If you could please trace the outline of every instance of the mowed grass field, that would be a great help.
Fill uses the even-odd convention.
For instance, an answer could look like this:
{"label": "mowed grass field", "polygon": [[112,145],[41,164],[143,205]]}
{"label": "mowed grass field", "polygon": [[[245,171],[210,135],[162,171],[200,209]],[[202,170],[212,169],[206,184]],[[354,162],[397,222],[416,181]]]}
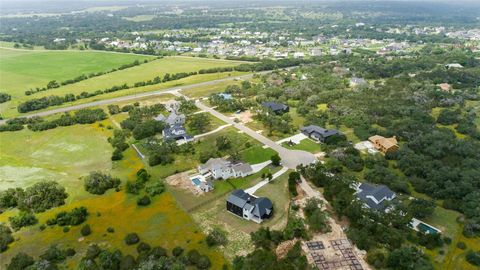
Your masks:
{"label": "mowed grass field", "polygon": [[[145,56],[107,52],[77,51],[32,51],[5,49],[0,49],[0,91],[6,92],[12,95],[12,100],[0,105],[0,113],[6,118],[19,116],[17,109],[18,104],[30,99],[53,95],[63,96],[69,93],[77,95],[83,92],[92,92],[126,84],[132,86],[135,82],[152,80],[157,76],[162,78],[167,73],[191,72],[216,67],[234,66],[244,62],[201,58],[185,57],[167,57],[151,61],[138,66],[95,77],[72,84],[26,96],[24,92],[30,88],[43,87],[51,80],[61,81],[93,72],[106,71],[137,60],[152,59],[152,56]],[[244,74],[239,72],[228,72],[224,73],[202,74],[160,84],[128,89],[80,100],[62,105],[62,107],[126,95],[157,90],[225,78],[231,76]],[[50,63],[46,66],[42,63]]]}
{"label": "mowed grass field", "polygon": [[[135,247],[124,245],[123,239],[127,233],[136,232],[142,240],[153,246],[161,246],[170,250],[176,246],[181,246],[187,250],[195,248],[201,253],[208,255],[213,264],[212,269],[219,269],[226,262],[220,250],[209,248],[204,241],[205,236],[188,214],[179,207],[175,199],[168,190],[162,194],[153,198],[152,204],[146,207],[137,207],[136,202],[137,196],[126,194],[124,190],[126,180],[134,180],[136,171],[145,166],[132,148],[126,149],[124,160],[113,162],[109,159],[113,150],[106,140],[113,132],[106,126],[116,126],[112,119],[107,119],[101,123],[63,127],[36,133],[28,130],[0,133],[0,190],[10,187],[25,187],[42,180],[55,180],[65,187],[69,195],[65,205],[36,215],[39,220],[37,225],[24,228],[14,234],[16,241],[10,245],[8,250],[0,254],[1,269],[16,254],[21,251],[36,257],[42,254],[50,244],[57,244],[63,247],[73,247],[78,253],[72,258],[67,260],[68,268],[75,268],[89,244],[96,243],[105,248],[118,248],[125,254],[137,255]],[[90,214],[86,222],[92,229],[92,234],[82,239],[80,233],[81,226],[72,226],[70,232],[64,233],[59,226],[49,227],[42,231],[38,227],[61,210],[67,210],[85,205]],[[103,195],[92,195],[83,190],[83,181],[79,178],[94,170],[102,170],[122,179],[121,191],[117,192],[111,190]],[[8,210],[0,215],[0,222],[8,222],[8,217],[16,214],[18,210]],[[105,231],[109,227],[114,227],[115,233],[109,233]],[[120,220],[128,220],[128,222],[117,222]],[[155,176],[151,181],[159,178]]]}
{"label": "mowed grass field", "polygon": [[142,61],[146,59],[154,59],[154,57],[138,55],[91,51],[63,51],[19,50],[0,48],[0,87],[1,91],[9,93],[14,98],[23,97],[26,90],[37,87],[45,87],[48,82],[52,80],[56,80],[60,82],[68,79],[72,79],[83,74],[87,75],[93,72],[108,71],[126,64],[130,64],[136,60]]}

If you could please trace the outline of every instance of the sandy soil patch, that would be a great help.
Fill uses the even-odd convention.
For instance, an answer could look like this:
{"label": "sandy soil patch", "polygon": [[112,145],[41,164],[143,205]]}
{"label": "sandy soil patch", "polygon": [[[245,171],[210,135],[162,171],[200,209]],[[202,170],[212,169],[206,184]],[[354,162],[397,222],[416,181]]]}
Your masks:
{"label": "sandy soil patch", "polygon": [[195,195],[198,196],[202,194],[194,185],[190,179],[189,174],[189,172],[191,173],[191,171],[190,171],[188,172],[184,172],[172,175],[166,178],[166,182],[171,186],[185,190],[189,190],[191,192]]}
{"label": "sandy soil patch", "polygon": [[246,110],[246,111],[241,112],[232,116],[232,118],[237,118],[240,122],[245,124],[253,121],[253,115],[250,110]]}

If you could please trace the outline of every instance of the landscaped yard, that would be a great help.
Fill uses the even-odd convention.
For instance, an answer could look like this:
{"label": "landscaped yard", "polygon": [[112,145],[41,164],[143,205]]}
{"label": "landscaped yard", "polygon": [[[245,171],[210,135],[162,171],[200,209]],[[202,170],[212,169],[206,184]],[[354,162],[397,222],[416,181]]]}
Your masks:
{"label": "landscaped yard", "polygon": [[321,144],[314,141],[308,138],[304,139],[298,144],[291,146],[287,143],[284,143],[281,145],[289,149],[301,150],[313,153],[317,153],[322,151],[321,146]]}
{"label": "landscaped yard", "polygon": [[[188,155],[175,155],[175,160],[173,163],[164,165],[158,165],[151,167],[152,173],[161,178],[164,178],[175,173],[187,171],[196,168],[200,163],[199,158],[201,153],[214,151],[216,148],[215,144],[216,140],[219,136],[225,136],[229,138],[232,143],[232,148],[239,152],[242,160],[254,164],[259,163],[270,159],[272,153],[272,149],[263,149],[260,145],[260,143],[246,135],[238,132],[234,127],[227,127],[226,128],[205,137],[200,138],[197,142],[194,143],[195,153]],[[137,144],[140,150],[143,154],[147,153],[146,149],[142,148],[141,144]],[[250,153],[260,155],[257,157],[252,157]],[[226,152],[222,154],[228,155],[228,153]]]}
{"label": "landscaped yard", "polygon": [[242,160],[251,164],[255,164],[264,162],[270,160],[272,156],[276,154],[276,152],[270,148],[263,148],[263,146],[259,145],[257,145],[244,150],[240,152],[240,153]]}
{"label": "landscaped yard", "polygon": [[[287,187],[288,171],[281,176],[257,191],[254,195],[267,197],[274,203],[274,216],[269,220],[264,221],[261,225],[252,221],[248,221],[237,216],[227,211],[225,207],[225,202],[230,192],[227,193],[196,208],[192,211],[192,215],[195,220],[201,226],[203,230],[208,232],[213,228],[218,227],[227,232],[229,241],[226,247],[221,247],[225,254],[231,261],[235,256],[244,255],[254,249],[250,239],[249,233],[257,230],[262,226],[267,226],[273,229],[282,229],[286,224],[288,216],[289,196]],[[254,185],[255,181],[249,183],[245,181],[243,186],[236,186],[236,188],[245,188]]]}

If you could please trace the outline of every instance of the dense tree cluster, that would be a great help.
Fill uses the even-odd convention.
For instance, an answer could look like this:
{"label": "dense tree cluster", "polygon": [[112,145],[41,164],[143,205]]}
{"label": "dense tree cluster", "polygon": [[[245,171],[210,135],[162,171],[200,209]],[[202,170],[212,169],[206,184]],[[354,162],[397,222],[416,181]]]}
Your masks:
{"label": "dense tree cluster", "polygon": [[2,223],[0,223],[0,253],[1,253],[8,249],[8,245],[13,242],[14,242],[14,238],[13,238],[11,229],[6,225]]}
{"label": "dense tree cluster", "polygon": [[28,211],[32,211],[36,213],[43,212],[47,210],[64,204],[65,200],[68,196],[64,188],[54,181],[43,181],[26,188],[25,190],[21,188],[11,188],[0,192],[0,209],[4,209],[13,207],[17,207],[21,210]]}
{"label": "dense tree cluster", "polygon": [[56,214],[55,218],[53,218],[46,221],[47,225],[71,226],[75,226],[81,224],[86,220],[88,216],[88,212],[86,208],[82,206],[83,207],[77,207],[73,209],[69,212],[65,211],[62,211]]}
{"label": "dense tree cluster", "polygon": [[39,256],[39,260],[35,261],[32,257],[25,253],[21,252],[15,255],[10,261],[6,269],[10,270],[31,269],[53,269],[51,270],[59,269],[58,264],[65,262],[67,258],[74,256],[76,253],[74,249],[70,248],[62,249],[55,245],[51,245],[43,254]]}
{"label": "dense tree cluster", "polygon": [[126,141],[127,137],[124,131],[119,129],[115,129],[113,133],[113,137],[108,137],[108,141],[112,146],[114,149],[114,151],[111,158],[113,161],[116,160],[121,160],[123,157],[123,151],[125,151],[129,146],[127,142]]}
{"label": "dense tree cluster", "polygon": [[165,108],[162,104],[153,104],[155,105],[141,107],[137,106],[128,107],[126,106],[122,108],[122,111],[127,109],[129,117],[121,122],[121,127],[132,132],[134,138],[138,140],[153,136],[158,132],[161,132],[165,126],[163,122],[153,120],[153,118],[163,112]]}
{"label": "dense tree cluster", "polygon": [[[422,265],[423,269],[433,269],[429,260],[416,249],[409,250],[408,253],[401,244],[407,241],[406,237],[409,236],[409,240],[415,242],[429,246],[437,240],[430,237],[438,238],[440,235],[430,236],[420,233],[416,239],[409,226],[412,215],[407,208],[397,204],[392,210],[387,213],[380,213],[363,207],[361,202],[357,200],[351,187],[352,183],[357,180],[348,175],[340,174],[333,175],[322,164],[318,164],[307,167],[303,167],[301,171],[304,176],[317,186],[324,188],[324,196],[330,203],[334,209],[337,215],[347,217],[350,222],[350,226],[347,231],[348,237],[361,249],[367,250],[368,254],[368,261],[376,267],[395,267],[400,253],[404,255],[408,265]],[[405,269],[418,269],[414,267]],[[400,267],[394,269],[404,269]]]}
{"label": "dense tree cluster", "polygon": [[86,191],[90,193],[99,195],[103,194],[108,190],[113,188],[117,188],[120,184],[120,179],[110,176],[110,175],[99,172],[91,172],[89,175],[84,178],[84,187]]}
{"label": "dense tree cluster", "polygon": [[199,114],[194,114],[189,117],[188,118],[186,124],[188,128],[193,132],[190,133],[195,134],[200,134],[205,132],[210,128],[211,124],[211,119],[209,114],[207,113],[197,113]]}
{"label": "dense tree cluster", "polygon": [[0,103],[3,103],[8,101],[11,100],[11,95],[7,93],[1,92],[0,93]]}
{"label": "dense tree cluster", "polygon": [[13,216],[9,217],[10,225],[13,229],[17,231],[23,227],[34,225],[38,223],[38,220],[32,212],[22,211],[16,216]]}
{"label": "dense tree cluster", "polygon": [[69,126],[77,124],[91,124],[103,120],[107,118],[107,114],[102,109],[99,108],[95,109],[83,109],[76,111],[72,116],[69,112],[62,115],[58,118],[50,121],[42,119],[39,119],[27,125],[28,128],[33,131],[42,131],[46,130],[53,129],[60,126]]}

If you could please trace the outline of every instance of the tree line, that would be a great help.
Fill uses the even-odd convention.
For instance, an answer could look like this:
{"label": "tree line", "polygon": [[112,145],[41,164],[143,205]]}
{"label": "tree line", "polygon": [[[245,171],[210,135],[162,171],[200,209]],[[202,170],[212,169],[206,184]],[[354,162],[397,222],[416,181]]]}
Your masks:
{"label": "tree line", "polygon": [[68,79],[59,83],[55,80],[49,81],[45,87],[37,87],[34,89],[27,90],[24,94],[28,96],[39,92],[46,91],[50,89],[58,88],[61,86],[63,86],[76,83],[84,80],[96,77],[117,71],[141,65],[143,63],[147,63],[150,61],[146,59],[142,62],[138,61],[140,60],[135,60],[135,61],[129,64],[125,64],[117,68],[114,68],[108,71],[102,71],[95,73],[91,73],[87,75],[83,74],[72,79]]}

